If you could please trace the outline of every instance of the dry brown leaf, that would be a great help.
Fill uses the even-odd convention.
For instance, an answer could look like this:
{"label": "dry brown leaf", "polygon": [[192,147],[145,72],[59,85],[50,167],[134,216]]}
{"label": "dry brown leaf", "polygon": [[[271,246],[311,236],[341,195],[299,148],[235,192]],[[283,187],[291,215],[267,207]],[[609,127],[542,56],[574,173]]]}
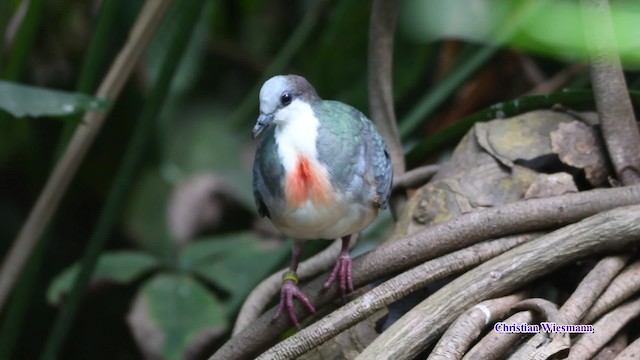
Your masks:
{"label": "dry brown leaf", "polygon": [[585,175],[590,184],[595,187],[606,185],[608,177],[611,175],[609,166],[606,155],[599,136],[595,130],[581,122],[577,121],[572,121],[574,122],[561,124],[558,129],[550,134],[551,143],[553,152],[557,154],[562,162],[568,165],[585,170]]}
{"label": "dry brown leaf", "polygon": [[559,173],[551,174],[538,174],[535,180],[527,190],[525,194],[525,199],[536,198],[541,198],[560,195],[567,193],[579,192],[573,178],[570,174],[563,172]]}

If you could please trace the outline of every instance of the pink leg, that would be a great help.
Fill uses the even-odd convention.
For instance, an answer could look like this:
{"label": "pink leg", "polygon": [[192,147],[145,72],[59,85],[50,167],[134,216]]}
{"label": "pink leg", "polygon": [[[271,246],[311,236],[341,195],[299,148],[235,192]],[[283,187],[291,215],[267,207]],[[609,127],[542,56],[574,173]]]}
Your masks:
{"label": "pink leg", "polygon": [[325,288],[330,287],[339,275],[339,287],[341,296],[344,300],[347,291],[354,291],[352,280],[352,261],[349,252],[349,246],[351,235],[342,237],[342,250],[334,268],[330,276],[324,285]]}
{"label": "pink leg", "polygon": [[300,328],[300,325],[295,315],[294,298],[296,298],[307,308],[309,312],[314,313],[315,309],[306,296],[297,286],[298,280],[296,272],[302,253],[304,243],[301,241],[294,241],[290,270],[283,275],[283,281],[281,289],[280,301],[276,312],[272,318],[272,321],[279,317],[283,310],[286,308],[290,319],[296,327]]}

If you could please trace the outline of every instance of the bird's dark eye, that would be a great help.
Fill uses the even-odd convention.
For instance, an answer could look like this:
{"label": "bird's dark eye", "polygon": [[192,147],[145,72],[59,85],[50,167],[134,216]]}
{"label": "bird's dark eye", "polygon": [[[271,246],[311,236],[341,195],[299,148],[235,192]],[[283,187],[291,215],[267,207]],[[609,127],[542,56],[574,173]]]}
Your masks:
{"label": "bird's dark eye", "polygon": [[282,105],[285,106],[289,105],[290,104],[292,100],[292,96],[291,93],[287,92],[284,92],[281,96],[280,100]]}

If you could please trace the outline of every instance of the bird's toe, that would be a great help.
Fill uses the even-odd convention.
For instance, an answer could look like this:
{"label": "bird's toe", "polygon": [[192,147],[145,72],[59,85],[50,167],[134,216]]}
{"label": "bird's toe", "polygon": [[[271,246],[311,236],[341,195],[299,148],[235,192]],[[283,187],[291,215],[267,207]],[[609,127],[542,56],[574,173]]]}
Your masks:
{"label": "bird's toe", "polygon": [[331,274],[327,280],[324,285],[325,288],[328,288],[338,279],[339,288],[341,296],[343,299],[346,297],[346,293],[354,291],[352,279],[352,261],[350,256],[347,252],[346,254],[341,254],[337,261]]}
{"label": "bird's toe", "polygon": [[272,321],[278,318],[282,312],[286,309],[290,319],[296,327],[300,328],[300,325],[295,313],[295,308],[294,299],[298,299],[310,313],[314,313],[315,309],[308,298],[298,287],[296,281],[289,279],[284,281],[281,290],[280,302],[276,311],[276,312],[272,318]]}

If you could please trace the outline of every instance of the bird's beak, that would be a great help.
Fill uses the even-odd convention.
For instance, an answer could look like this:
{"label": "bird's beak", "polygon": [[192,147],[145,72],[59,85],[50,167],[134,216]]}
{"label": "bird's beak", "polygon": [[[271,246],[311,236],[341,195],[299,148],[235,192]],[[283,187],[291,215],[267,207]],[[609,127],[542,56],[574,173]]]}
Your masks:
{"label": "bird's beak", "polygon": [[274,119],[274,115],[273,113],[269,114],[265,114],[261,113],[257,120],[256,124],[252,131],[254,140],[265,128],[266,128],[272,123]]}

